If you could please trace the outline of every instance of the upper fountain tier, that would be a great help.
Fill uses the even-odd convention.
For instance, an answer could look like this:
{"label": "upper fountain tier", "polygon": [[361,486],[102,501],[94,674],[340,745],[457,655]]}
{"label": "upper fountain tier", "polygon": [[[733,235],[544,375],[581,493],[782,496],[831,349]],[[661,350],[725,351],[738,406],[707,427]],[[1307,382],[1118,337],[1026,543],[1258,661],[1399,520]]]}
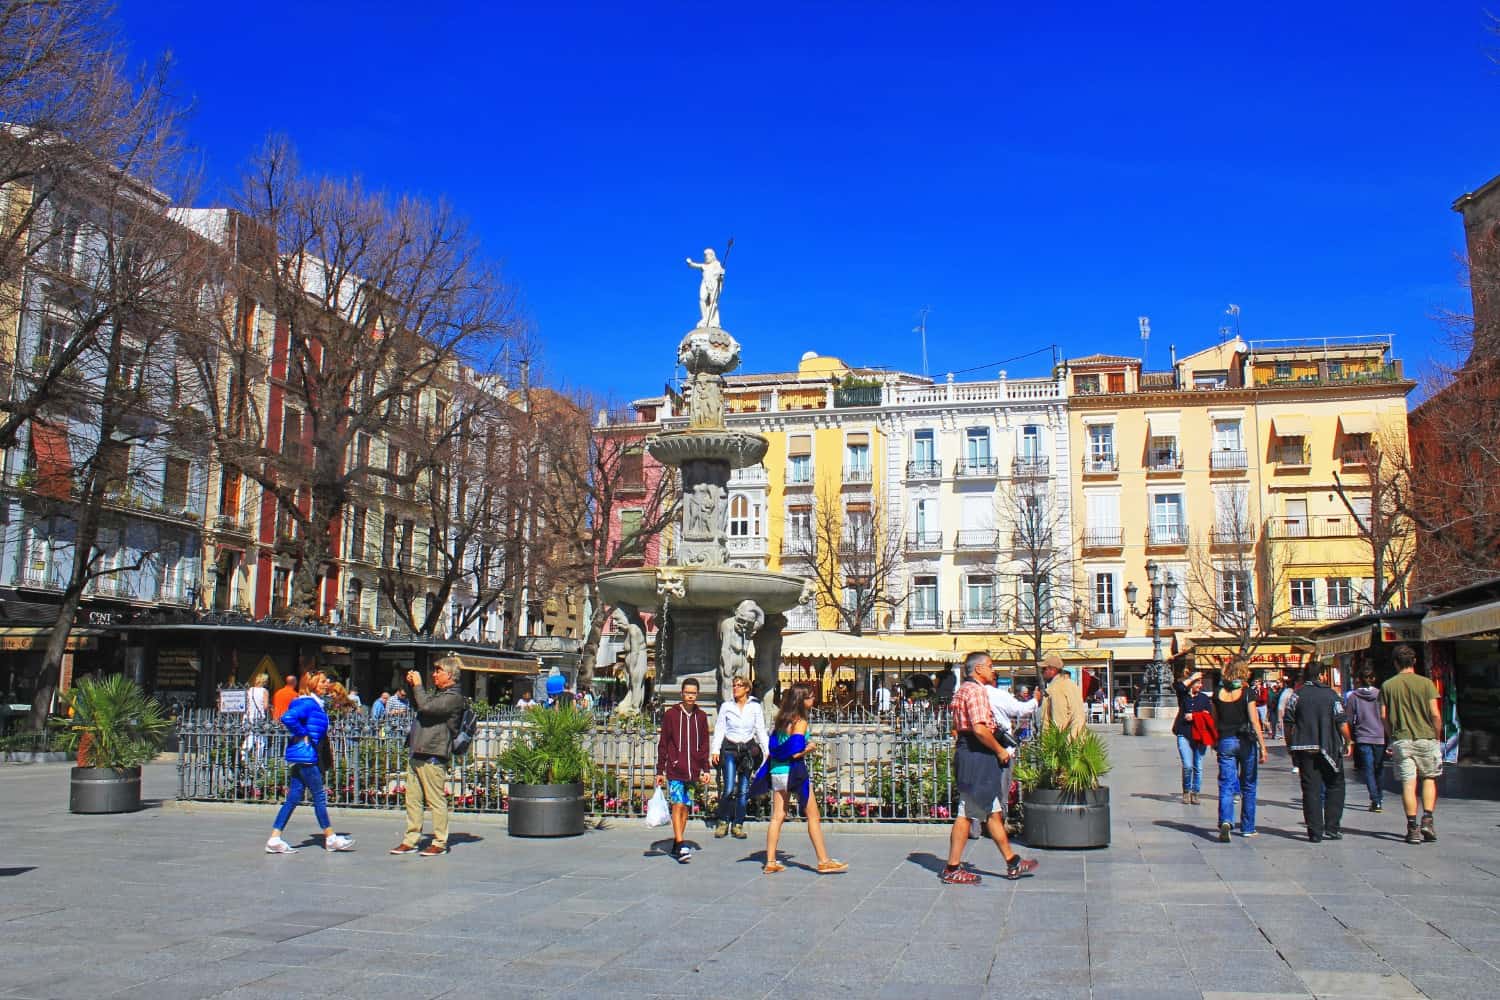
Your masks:
{"label": "upper fountain tier", "polygon": [[768,448],[768,439],[758,435],[737,431],[702,429],[689,429],[677,431],[665,431],[648,439],[646,446],[652,456],[665,465],[679,468],[689,461],[704,460],[728,461],[731,468],[738,469],[760,463]]}
{"label": "upper fountain tier", "polygon": [[759,435],[727,430],[724,423],[723,376],[737,367],[740,360],[740,346],[728,332],[716,327],[699,326],[688,332],[679,344],[678,361],[688,372],[689,429],[679,431],[666,431],[648,440],[647,447],[654,458],[666,465],[681,467],[686,463],[701,460],[728,462],[732,469],[759,464],[768,448],[768,441]]}

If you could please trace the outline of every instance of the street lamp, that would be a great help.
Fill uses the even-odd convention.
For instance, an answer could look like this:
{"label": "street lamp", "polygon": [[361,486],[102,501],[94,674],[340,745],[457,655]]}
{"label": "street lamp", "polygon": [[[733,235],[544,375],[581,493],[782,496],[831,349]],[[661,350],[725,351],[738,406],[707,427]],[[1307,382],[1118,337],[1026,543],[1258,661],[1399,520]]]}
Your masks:
{"label": "street lamp", "polygon": [[1171,608],[1175,602],[1178,588],[1176,581],[1162,573],[1160,566],[1153,560],[1145,564],[1151,593],[1145,610],[1138,609],[1135,602],[1140,592],[1134,583],[1128,583],[1125,589],[1126,602],[1130,612],[1140,620],[1150,620],[1152,629],[1153,657],[1147,672],[1145,688],[1138,705],[1159,710],[1175,706],[1175,696],[1170,695],[1170,680],[1163,656],[1160,628],[1160,619],[1162,612]]}

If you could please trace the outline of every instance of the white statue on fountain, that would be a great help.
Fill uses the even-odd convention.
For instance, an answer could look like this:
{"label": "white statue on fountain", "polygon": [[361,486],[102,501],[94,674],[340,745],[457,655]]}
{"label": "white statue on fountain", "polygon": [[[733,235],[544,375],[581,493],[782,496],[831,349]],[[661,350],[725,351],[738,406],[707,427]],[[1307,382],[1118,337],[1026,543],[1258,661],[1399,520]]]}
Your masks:
{"label": "white statue on fountain", "polygon": [[705,260],[700,264],[687,257],[686,264],[701,271],[701,279],[699,293],[700,319],[699,327],[707,328],[720,326],[718,305],[725,271],[723,266],[718,260],[714,250],[707,248],[704,251]]}

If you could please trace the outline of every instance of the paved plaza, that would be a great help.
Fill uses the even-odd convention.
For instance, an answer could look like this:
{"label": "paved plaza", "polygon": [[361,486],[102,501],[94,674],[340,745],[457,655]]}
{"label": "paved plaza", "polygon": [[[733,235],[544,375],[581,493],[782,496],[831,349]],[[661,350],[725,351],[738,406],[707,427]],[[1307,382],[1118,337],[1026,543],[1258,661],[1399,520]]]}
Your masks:
{"label": "paved plaza", "polygon": [[[700,826],[691,834],[704,850],[681,867],[652,848],[662,834],[627,820],[564,842],[508,839],[503,819],[459,817],[450,856],[433,860],[387,856],[403,825],[396,813],[334,810],[337,828],[359,838],[356,853],[331,855],[314,848],[312,810],[300,809],[287,838],[309,848],[290,858],[260,851],[273,813],[269,808],[162,804],[130,816],[86,817],[68,814],[66,765],[1,766],[0,997],[270,998],[589,997],[1007,997],[1062,998],[1243,996],[1491,997],[1500,973],[1500,802],[1460,799],[1440,803],[1438,844],[1406,846],[1399,804],[1378,816],[1364,811],[1364,792],[1352,785],[1345,840],[1313,846],[1300,837],[1294,779],[1281,755],[1263,780],[1259,838],[1217,843],[1214,805],[1180,805],[1175,749],[1166,739],[1113,737],[1114,845],[1091,853],[1042,852],[1039,876],[1015,883],[988,877],[980,888],[941,887],[935,877],[946,846],[946,827],[830,826],[830,850],[853,865],[846,875],[817,876],[803,827],[790,825],[782,843],[794,854],[787,873],[761,875],[764,826],[754,825],[750,841],[716,840]],[[175,791],[174,767],[148,768],[147,796],[168,801]],[[971,844],[969,856],[984,875],[1000,869],[992,844]],[[1208,756],[1204,788],[1213,788],[1213,755]]]}

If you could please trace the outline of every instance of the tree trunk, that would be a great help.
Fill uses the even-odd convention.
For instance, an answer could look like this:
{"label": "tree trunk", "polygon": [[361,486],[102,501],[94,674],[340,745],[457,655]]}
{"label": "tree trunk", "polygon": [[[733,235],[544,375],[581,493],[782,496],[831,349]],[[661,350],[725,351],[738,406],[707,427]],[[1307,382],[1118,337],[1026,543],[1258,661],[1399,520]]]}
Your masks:
{"label": "tree trunk", "polygon": [[35,677],[34,692],[27,726],[34,732],[43,732],[61,679],[61,664],[85,587],[92,577],[90,570],[98,526],[99,508],[103,500],[103,484],[94,484],[84,498],[74,541],[73,564],[69,583],[62,596],[41,665]]}

